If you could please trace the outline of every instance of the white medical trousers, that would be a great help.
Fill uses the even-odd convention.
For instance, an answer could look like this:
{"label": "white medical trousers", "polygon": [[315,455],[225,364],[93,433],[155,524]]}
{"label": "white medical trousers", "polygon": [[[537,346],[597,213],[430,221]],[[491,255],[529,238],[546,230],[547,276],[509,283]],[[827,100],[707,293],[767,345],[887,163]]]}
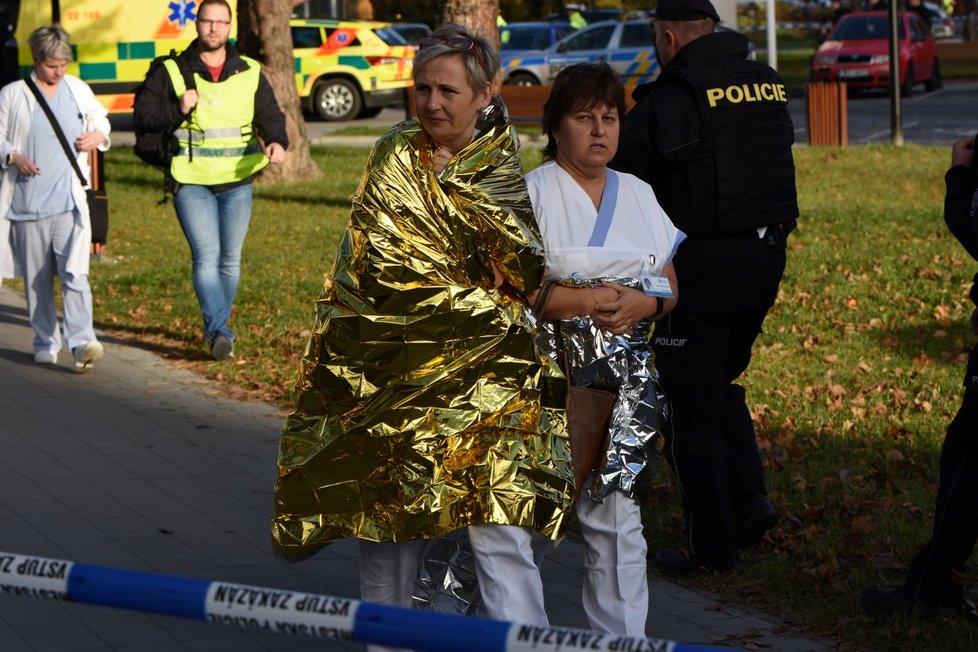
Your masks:
{"label": "white medical trousers", "polygon": [[649,599],[646,558],[648,549],[644,538],[639,504],[633,499],[616,490],[601,503],[590,499],[585,490],[576,504],[585,544],[585,574],[582,592],[582,601],[591,629],[616,635],[646,637],[646,623],[648,615]]}
{"label": "white medical trousers", "polygon": [[[545,611],[543,588],[537,561],[549,543],[549,539],[526,528],[494,524],[468,527],[468,531],[473,553],[483,610],[488,618],[545,626],[549,624]],[[425,541],[411,541],[403,543],[379,543],[360,540],[360,562],[361,600],[384,605],[412,608],[414,584],[418,573],[419,555],[423,553]],[[400,649],[368,644],[367,649],[371,652],[392,652]]]}
{"label": "white medical trousers", "polygon": [[492,524],[469,527],[469,536],[473,552],[483,608],[487,617],[497,620],[510,621],[547,627],[549,623],[545,610],[543,585],[535,552],[542,551],[549,543],[549,539],[530,529],[517,526]]}
{"label": "white medical trousers", "polygon": [[87,275],[74,275],[66,269],[68,258],[76,232],[74,225],[77,218],[74,210],[34,221],[11,221],[12,248],[25,277],[24,285],[30,322],[35,333],[33,344],[34,353],[49,352],[56,355],[62,347],[62,338],[59,330],[54,290],[54,277],[60,277],[64,314],[64,328],[69,350],[96,339],[93,326],[93,301]]}
{"label": "white medical trousers", "polygon": [[[361,592],[361,599],[367,602],[410,609],[413,605],[413,590],[418,571],[418,557],[422,550],[425,542],[421,540],[399,543],[387,542],[381,543],[359,540],[359,561]],[[366,645],[368,652],[393,652],[402,649],[375,645]]]}

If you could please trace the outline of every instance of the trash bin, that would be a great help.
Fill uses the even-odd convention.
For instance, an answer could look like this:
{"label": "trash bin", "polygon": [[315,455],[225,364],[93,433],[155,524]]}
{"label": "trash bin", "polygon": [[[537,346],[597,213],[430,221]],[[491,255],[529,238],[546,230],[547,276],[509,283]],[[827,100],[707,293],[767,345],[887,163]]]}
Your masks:
{"label": "trash bin", "polygon": [[809,142],[809,146],[846,146],[848,139],[847,112],[847,92],[845,83],[826,82],[808,83],[807,90],[807,107]]}

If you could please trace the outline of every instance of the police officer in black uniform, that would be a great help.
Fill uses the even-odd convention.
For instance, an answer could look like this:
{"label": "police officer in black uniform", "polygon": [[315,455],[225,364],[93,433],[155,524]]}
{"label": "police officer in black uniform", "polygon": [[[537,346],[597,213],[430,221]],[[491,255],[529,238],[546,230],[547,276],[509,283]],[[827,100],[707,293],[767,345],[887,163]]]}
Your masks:
{"label": "police officer in black uniform", "polygon": [[[939,483],[932,537],[923,549],[918,552],[901,587],[872,587],[863,592],[862,601],[864,609],[872,615],[883,616],[920,606],[927,610],[961,615],[971,620],[978,620],[975,604],[964,597],[962,585],[955,579],[955,574],[962,571],[978,540],[978,344],[970,354],[964,381],[965,390],[961,408],[947,429],[940,457]],[[945,220],[951,232],[974,258],[978,260],[978,169],[974,156],[975,136],[957,141],[952,148],[952,166],[946,174]],[[978,273],[970,290],[971,300],[978,306]],[[971,316],[972,331],[978,336],[978,308]]]}
{"label": "police officer in black uniform", "polygon": [[676,309],[656,326],[653,342],[658,368],[671,404],[671,431],[666,438],[666,456],[678,478],[683,499],[689,557],[672,547],[655,554],[655,563],[666,571],[687,572],[700,567],[721,573],[739,565],[739,549],[758,542],[779,518],[767,497],[764,475],[743,388],[733,382],[748,368],[753,343],[773,302],[785,267],[786,240],[798,214],[792,148],[794,133],[783,82],[773,69],[748,59],[748,39],[734,32],[715,32],[719,16],[709,0],[659,0],[654,25],[658,55],[663,67],[659,80],[635,89],[636,105],[625,119],[621,147],[611,167],[631,173],[650,183],[667,214],[688,237],[673,261],[683,293]]}

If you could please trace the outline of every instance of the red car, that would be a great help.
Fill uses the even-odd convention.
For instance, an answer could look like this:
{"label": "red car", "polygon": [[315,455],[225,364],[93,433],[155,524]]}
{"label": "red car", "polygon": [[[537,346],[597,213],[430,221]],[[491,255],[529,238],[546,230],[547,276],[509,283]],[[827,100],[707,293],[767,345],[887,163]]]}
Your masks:
{"label": "red car", "polygon": [[[889,51],[889,14],[884,11],[848,13],[839,20],[813,57],[812,81],[843,82],[852,88],[888,87],[890,82]],[[943,86],[935,45],[935,39],[928,25],[915,12],[898,12],[898,45],[901,94],[909,97],[916,83],[924,83],[928,92]]]}

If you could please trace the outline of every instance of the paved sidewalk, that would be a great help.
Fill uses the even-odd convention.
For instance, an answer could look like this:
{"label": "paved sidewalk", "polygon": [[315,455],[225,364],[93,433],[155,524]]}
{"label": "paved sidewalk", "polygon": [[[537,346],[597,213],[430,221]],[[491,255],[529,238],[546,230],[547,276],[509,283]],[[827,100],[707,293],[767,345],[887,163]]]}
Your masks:
{"label": "paved sidewalk", "polygon": [[[32,333],[21,296],[6,288],[0,292],[0,550],[210,580],[217,580],[350,597],[358,597],[357,545],[347,540],[328,547],[311,559],[294,565],[272,555],[269,532],[278,432],[283,416],[271,407],[226,400],[215,384],[173,367],[150,352],[120,344],[103,335],[105,358],[87,375],[73,374],[70,355],[63,352],[57,368],[35,365],[31,353]],[[85,605],[0,595],[0,648],[3,652],[108,650],[140,652],[186,650],[362,650],[363,646],[272,635],[199,622]],[[757,646],[782,652],[831,649],[819,642],[791,638],[777,620],[652,577],[649,636],[692,643]],[[576,543],[566,542],[550,555],[545,565],[548,611],[554,624],[586,627],[580,602],[582,548]]]}

